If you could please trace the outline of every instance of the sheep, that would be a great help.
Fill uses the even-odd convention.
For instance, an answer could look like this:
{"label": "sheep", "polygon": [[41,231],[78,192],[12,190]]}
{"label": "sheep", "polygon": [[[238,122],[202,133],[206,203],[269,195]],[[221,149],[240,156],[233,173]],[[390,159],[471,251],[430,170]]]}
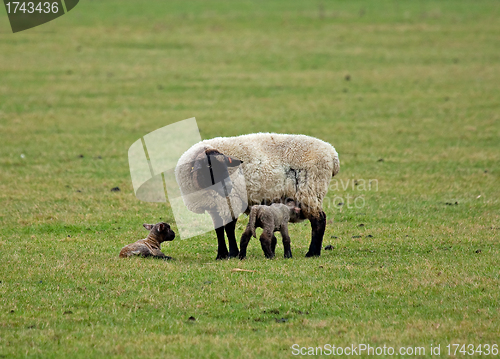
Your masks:
{"label": "sheep", "polygon": [[119,254],[119,258],[124,258],[134,256],[150,257],[159,258],[167,260],[173,259],[161,252],[160,247],[162,242],[167,241],[172,241],[175,237],[175,233],[166,222],[161,222],[154,225],[152,224],[143,224],[144,228],[150,231],[147,238],[139,240],[122,248]]}
{"label": "sheep", "polygon": [[290,238],[288,232],[288,222],[296,222],[300,220],[300,210],[292,200],[285,204],[275,203],[269,206],[263,205],[256,205],[251,207],[249,217],[249,221],[247,226],[241,237],[240,244],[239,258],[243,260],[246,256],[246,251],[249,241],[253,235],[256,239],[256,227],[264,228],[260,238],[262,248],[266,257],[270,259],[275,256],[275,249],[277,240],[273,232],[280,231],[282,238],[284,249],[284,258],[292,258],[292,254],[290,246]]}
{"label": "sheep", "polygon": [[[326,216],[322,208],[322,202],[327,192],[331,178],[339,172],[340,166],[337,151],[328,143],[310,136],[268,133],[257,133],[233,137],[219,137],[202,141],[194,145],[180,157],[175,170],[176,180],[181,191],[183,200],[188,209],[195,213],[209,213],[213,220],[218,242],[217,259],[237,257],[239,253],[235,235],[235,226],[238,215],[244,211],[248,214],[248,206],[281,202],[287,199],[294,200],[301,209],[301,219],[309,219],[312,229],[312,238],[306,257],[320,256],[326,221]],[[213,190],[206,190],[209,184],[217,183],[212,175],[213,170],[208,163],[208,159],[218,164],[220,177],[223,181],[218,182],[219,186],[212,186]],[[244,177],[244,181],[226,172],[236,166],[241,167]],[[228,236],[229,252],[225,244],[224,230]],[[202,181],[210,177],[210,181]],[[225,205],[228,201],[232,206]]]}

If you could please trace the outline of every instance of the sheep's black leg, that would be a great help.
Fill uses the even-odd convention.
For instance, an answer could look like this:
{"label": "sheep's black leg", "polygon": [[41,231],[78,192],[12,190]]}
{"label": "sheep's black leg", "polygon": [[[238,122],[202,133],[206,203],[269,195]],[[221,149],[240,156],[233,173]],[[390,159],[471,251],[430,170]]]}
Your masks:
{"label": "sheep's black leg", "polygon": [[241,237],[240,244],[239,258],[242,259],[243,259],[246,257],[247,247],[250,240],[252,236],[252,234],[251,230],[247,227],[247,228],[243,233]]}
{"label": "sheep's black leg", "polygon": [[236,219],[224,226],[228,238],[229,248],[229,258],[233,258],[238,257],[239,253],[237,244],[235,236],[235,228],[237,220],[238,219]]}
{"label": "sheep's black leg", "polygon": [[225,242],[224,227],[222,219],[218,213],[210,213],[214,226],[217,238],[218,244],[218,248],[216,260],[226,259],[228,257],[228,253],[229,253]]}
{"label": "sheep's black leg", "polygon": [[309,250],[306,255],[306,257],[320,256],[322,247],[322,243],[325,230],[326,226],[326,215],[322,210],[317,217],[311,217],[310,219],[312,231],[312,237],[310,245]]}
{"label": "sheep's black leg", "polygon": [[217,235],[218,245],[218,250],[216,260],[218,260],[227,259],[228,255],[228,250],[225,241],[224,231],[224,227],[220,227],[215,229],[216,235]]}

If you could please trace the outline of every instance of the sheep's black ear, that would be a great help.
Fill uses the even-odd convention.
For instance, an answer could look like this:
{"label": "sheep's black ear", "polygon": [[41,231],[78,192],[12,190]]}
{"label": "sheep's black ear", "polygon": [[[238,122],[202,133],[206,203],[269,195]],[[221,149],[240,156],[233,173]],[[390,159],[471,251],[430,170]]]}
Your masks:
{"label": "sheep's black ear", "polygon": [[148,224],[144,223],[143,225],[146,230],[151,231],[153,229],[154,225],[152,224]]}
{"label": "sheep's black ear", "polygon": [[159,223],[158,225],[158,229],[160,232],[164,230],[164,224],[163,223]]}
{"label": "sheep's black ear", "polygon": [[228,156],[225,156],[225,161],[227,166],[230,167],[236,167],[240,165],[240,164],[244,162],[236,158]]}

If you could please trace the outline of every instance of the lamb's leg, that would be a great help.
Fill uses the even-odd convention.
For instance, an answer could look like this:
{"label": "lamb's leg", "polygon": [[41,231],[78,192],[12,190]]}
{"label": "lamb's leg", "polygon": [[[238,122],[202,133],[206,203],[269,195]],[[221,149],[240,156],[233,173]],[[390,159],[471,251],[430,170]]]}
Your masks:
{"label": "lamb's leg", "polygon": [[288,229],[286,225],[283,225],[280,232],[282,236],[282,240],[284,248],[284,258],[292,258],[291,245],[291,241],[289,236]]}
{"label": "lamb's leg", "polygon": [[322,243],[325,230],[326,226],[326,214],[322,210],[317,217],[310,217],[309,219],[311,223],[312,233],[312,237],[310,245],[309,250],[306,255],[306,257],[320,256],[322,247]]}
{"label": "lamb's leg", "polygon": [[167,260],[172,260],[173,258],[169,256],[167,256],[162,252],[159,250],[154,249],[152,252],[151,251],[153,257],[155,258]]}
{"label": "lamb's leg", "polygon": [[245,258],[246,257],[247,247],[250,240],[252,236],[252,232],[250,228],[249,227],[251,226],[247,226],[247,227],[243,233],[240,240],[240,246],[239,257],[241,260]]}
{"label": "lamb's leg", "polygon": [[277,244],[277,239],[275,235],[274,236],[274,232],[272,237],[271,244],[271,249],[274,257],[275,253],[275,249]]}
{"label": "lamb's leg", "polygon": [[262,248],[264,252],[266,258],[271,259],[275,256],[274,255],[271,249],[271,245],[273,233],[272,231],[264,229],[264,230],[260,237],[261,245]]}
{"label": "lamb's leg", "polygon": [[228,256],[228,250],[225,241],[224,228],[223,221],[219,214],[214,212],[215,213],[210,213],[214,226],[217,238],[218,244],[218,250],[216,260],[226,259]]}
{"label": "lamb's leg", "polygon": [[236,219],[224,226],[228,238],[229,248],[229,258],[233,258],[238,257],[239,253],[235,235],[235,228],[237,220],[238,219]]}

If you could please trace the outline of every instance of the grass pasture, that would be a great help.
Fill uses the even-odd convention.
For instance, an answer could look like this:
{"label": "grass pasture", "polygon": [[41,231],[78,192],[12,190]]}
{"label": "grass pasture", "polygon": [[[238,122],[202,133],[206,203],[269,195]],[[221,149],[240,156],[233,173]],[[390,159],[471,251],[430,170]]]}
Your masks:
{"label": "grass pasture", "polygon": [[[13,35],[4,12],[0,15],[0,358],[178,357],[237,358],[293,357],[291,346],[358,345],[426,348],[428,358],[430,345],[441,345],[441,357],[464,357],[459,352],[449,356],[444,348],[449,344],[500,344],[500,91],[500,4],[497,0],[467,1],[249,1],[85,1],[56,21]],[[140,202],[134,197],[126,152],[134,141],[159,127],[195,116],[203,138],[267,131],[308,134],[332,143],[340,154],[341,172],[332,182],[325,204],[328,222],[324,243],[335,247],[318,258],[304,259],[310,240],[310,223],[290,225],[293,259],[284,261],[279,241],[276,260],[265,261],[257,239],[251,240],[246,260],[215,261],[216,241],[214,232],[188,240],[176,239],[163,247],[166,254],[177,258],[173,263],[146,259],[118,260],[120,247],[146,235],[142,222],[174,221],[168,205]],[[240,236],[246,223],[243,215],[236,232]],[[231,272],[234,267],[256,272]]]}

